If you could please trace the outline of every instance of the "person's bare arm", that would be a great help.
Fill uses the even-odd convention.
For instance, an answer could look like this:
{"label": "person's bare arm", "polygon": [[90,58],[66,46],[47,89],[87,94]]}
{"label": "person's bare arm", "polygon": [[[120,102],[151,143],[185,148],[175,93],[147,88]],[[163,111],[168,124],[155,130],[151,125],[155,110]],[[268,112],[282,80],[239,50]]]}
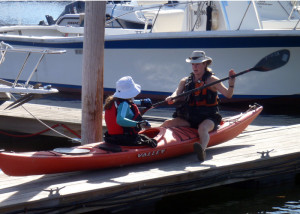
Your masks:
{"label": "person's bare arm", "polygon": [[[228,81],[229,87],[227,88],[222,82],[211,86],[211,89],[215,91],[218,91],[226,97],[229,98],[231,98],[233,95],[234,88],[235,78],[230,78]],[[210,79],[209,83],[212,82],[219,80],[220,79],[215,76],[212,76]],[[229,71],[229,76],[231,76],[235,74],[236,73],[232,70]]]}
{"label": "person's bare arm", "polygon": [[184,99],[184,97],[181,97],[174,100],[172,98],[177,96],[183,92],[184,90],[185,84],[187,77],[185,77],[181,79],[177,88],[172,94],[172,95],[167,97],[165,100],[167,102],[169,103],[167,104],[172,104],[179,100],[179,101]]}

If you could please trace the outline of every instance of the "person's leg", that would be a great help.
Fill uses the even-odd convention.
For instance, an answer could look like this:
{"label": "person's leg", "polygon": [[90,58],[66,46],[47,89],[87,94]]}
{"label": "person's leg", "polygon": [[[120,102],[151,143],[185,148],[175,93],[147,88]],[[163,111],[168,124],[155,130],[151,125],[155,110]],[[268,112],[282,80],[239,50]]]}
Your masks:
{"label": "person's leg", "polygon": [[179,117],[168,120],[164,121],[164,123],[160,126],[165,128],[172,127],[186,126],[190,126],[190,123],[187,121],[181,118],[177,118]]}
{"label": "person's leg", "polygon": [[198,131],[200,142],[201,143],[195,143],[194,146],[194,150],[197,154],[197,156],[200,161],[204,161],[206,156],[206,152],[205,151],[207,146],[209,142],[210,137],[209,136],[209,132],[213,130],[215,125],[213,121],[209,119],[207,119],[200,123],[198,127]]}
{"label": "person's leg", "polygon": [[198,129],[199,137],[201,141],[201,144],[204,150],[205,150],[208,144],[210,139],[209,132],[213,130],[215,126],[214,122],[212,120],[208,119],[204,120],[200,125],[199,123]]}

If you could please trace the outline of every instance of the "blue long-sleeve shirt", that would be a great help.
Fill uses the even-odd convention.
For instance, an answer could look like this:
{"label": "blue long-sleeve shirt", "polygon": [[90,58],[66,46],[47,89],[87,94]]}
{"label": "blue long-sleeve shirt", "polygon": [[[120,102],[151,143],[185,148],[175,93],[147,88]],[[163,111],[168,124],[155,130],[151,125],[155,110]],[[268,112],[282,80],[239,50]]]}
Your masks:
{"label": "blue long-sleeve shirt", "polygon": [[[125,101],[121,103],[120,103],[117,110],[117,124],[124,127],[136,127],[138,122],[133,120],[134,114],[135,113],[131,110],[129,105],[127,101],[126,103]],[[140,100],[134,100],[134,103],[138,105],[142,104],[141,103]]]}

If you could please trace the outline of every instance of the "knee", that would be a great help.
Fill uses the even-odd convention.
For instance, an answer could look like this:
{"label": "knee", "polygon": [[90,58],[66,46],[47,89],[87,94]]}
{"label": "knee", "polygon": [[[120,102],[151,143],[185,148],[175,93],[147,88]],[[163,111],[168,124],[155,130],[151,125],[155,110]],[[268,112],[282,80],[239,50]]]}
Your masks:
{"label": "knee", "polygon": [[172,126],[172,120],[168,120],[164,121],[161,125],[161,127],[167,128]]}
{"label": "knee", "polygon": [[214,126],[214,123],[211,121],[206,121],[202,123],[198,126],[198,132],[201,133],[207,133],[213,130]]}
{"label": "knee", "polygon": [[201,125],[199,125],[198,128],[198,132],[200,133],[204,133],[208,132],[205,126]]}
{"label": "knee", "polygon": [[187,121],[179,119],[180,118],[174,118],[176,119],[171,119],[164,121],[162,125],[160,126],[166,128],[172,127],[185,126],[189,126],[189,123]]}

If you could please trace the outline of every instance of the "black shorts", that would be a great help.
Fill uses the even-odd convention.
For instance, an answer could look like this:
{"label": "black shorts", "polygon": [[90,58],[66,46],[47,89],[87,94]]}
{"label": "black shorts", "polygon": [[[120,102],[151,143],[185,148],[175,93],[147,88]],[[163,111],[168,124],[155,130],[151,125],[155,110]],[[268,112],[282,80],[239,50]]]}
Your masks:
{"label": "black shorts", "polygon": [[218,125],[221,123],[222,117],[219,113],[218,108],[217,106],[212,107],[200,106],[202,107],[197,107],[185,105],[176,109],[176,111],[173,115],[174,118],[178,117],[183,119],[189,122],[191,127],[194,128],[198,129],[199,124],[201,124],[204,120],[208,119],[214,122],[215,125],[214,130],[217,129]]}
{"label": "black shorts", "polygon": [[215,113],[215,114],[206,115],[202,115],[200,114],[196,116],[194,116],[192,117],[187,120],[190,124],[192,128],[194,128],[198,129],[199,124],[201,124],[204,120],[208,119],[214,122],[214,130],[216,130],[222,119],[221,115],[219,113]]}

